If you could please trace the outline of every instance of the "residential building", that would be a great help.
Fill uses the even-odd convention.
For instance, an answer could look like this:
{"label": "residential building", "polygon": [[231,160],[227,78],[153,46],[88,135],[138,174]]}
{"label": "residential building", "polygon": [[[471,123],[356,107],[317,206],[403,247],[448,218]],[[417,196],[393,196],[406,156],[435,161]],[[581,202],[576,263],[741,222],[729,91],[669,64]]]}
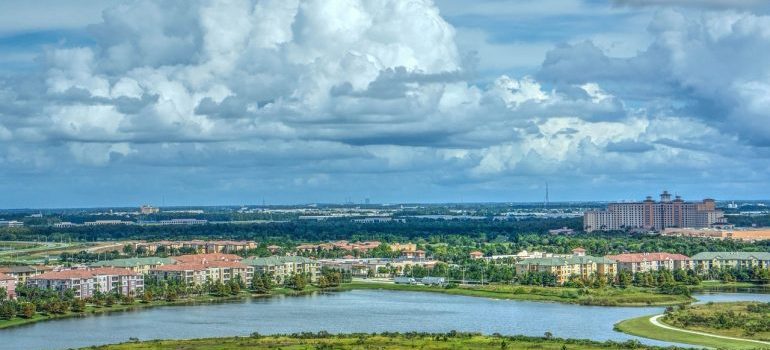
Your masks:
{"label": "residential building", "polygon": [[131,221],[113,220],[95,220],[97,221],[84,222],[83,225],[88,226],[113,225],[131,225],[135,223]]}
{"label": "residential building", "polygon": [[431,270],[436,265],[437,261],[433,260],[415,259],[362,258],[346,257],[341,259],[327,259],[319,260],[321,267],[331,268],[343,271],[349,273],[355,277],[390,277],[392,273],[397,276],[404,274],[408,267],[420,266]]}
{"label": "residential building", "polygon": [[140,214],[145,215],[155,214],[159,213],[160,209],[152,206],[150,205],[145,204],[145,205],[140,206]]}
{"label": "residential building", "polygon": [[376,241],[369,241],[352,243],[344,240],[334,242],[318,244],[303,244],[296,247],[297,251],[306,252],[312,252],[322,250],[327,250],[338,249],[350,251],[356,250],[362,252],[364,252],[379,247],[382,242]]}
{"label": "residential building", "polygon": [[669,192],[665,191],[660,195],[660,201],[656,202],[649,196],[642,202],[618,203],[610,203],[606,210],[589,210],[584,213],[584,231],[639,229],[661,231],[667,228],[704,228],[725,222],[724,215],[721,210],[717,210],[713,199],[705,199],[701,202],[687,202],[677,196],[672,200]]}
{"label": "residential building", "polygon": [[24,284],[28,278],[53,270],[53,268],[45,266],[37,265],[31,266],[14,266],[0,267],[0,274],[4,274],[9,275],[16,278],[19,284]]}
{"label": "residential building", "polygon": [[23,222],[11,220],[12,221],[0,220],[0,227],[23,227],[24,225],[24,223]]}
{"label": "residential building", "polygon": [[174,250],[187,249],[195,251],[197,253],[233,253],[257,248],[257,243],[253,241],[214,241],[192,240],[190,241],[171,241],[143,242],[135,243],[133,248],[137,249],[141,248],[151,254],[153,254],[161,247],[167,250]]}
{"label": "residential building", "polygon": [[479,259],[483,258],[484,254],[482,252],[478,251],[473,251],[469,253],[470,258],[473,259]]}
{"label": "residential building", "polygon": [[606,256],[606,258],[616,261],[617,265],[618,271],[628,271],[632,273],[664,270],[689,269],[689,257],[681,254],[675,254],[659,252],[657,253],[639,253],[611,255]]}
{"label": "residential building", "polygon": [[712,269],[729,268],[747,268],[751,267],[770,268],[770,253],[766,252],[702,252],[691,257],[691,267],[698,271],[708,271]]}
{"label": "residential building", "polygon": [[286,279],[295,274],[304,274],[309,276],[311,282],[317,281],[320,271],[319,265],[318,261],[304,257],[298,256],[272,256],[270,257],[252,257],[242,260],[243,264],[253,267],[254,273],[261,274],[269,274],[273,276],[274,282],[280,284],[287,280]]}
{"label": "residential building", "polygon": [[595,275],[615,276],[617,273],[617,266],[614,260],[608,259],[603,257],[583,256],[574,256],[566,258],[562,257],[539,258],[527,259],[515,264],[517,274],[523,274],[529,272],[546,272],[551,273],[556,276],[557,283],[562,284],[566,282],[571,276],[575,275],[585,279]]}
{"label": "residential building", "polygon": [[243,257],[234,254],[216,253],[208,253],[204,254],[194,254],[177,256],[171,257],[179,263],[194,263],[206,265],[206,264],[218,261],[235,262],[243,260]]}
{"label": "residential building", "polygon": [[729,239],[747,241],[757,241],[770,239],[770,228],[741,228],[737,229],[728,224],[720,227],[698,229],[686,228],[672,228],[666,229],[661,233],[664,235],[686,237],[696,237],[720,239]]}
{"label": "residential building", "polygon": [[426,252],[423,250],[404,250],[400,253],[402,253],[401,258],[406,259],[416,260],[425,259],[426,257]]}
{"label": "residential building", "polygon": [[178,262],[172,258],[150,257],[142,257],[140,258],[136,258],[118,259],[94,262],[89,265],[92,267],[102,267],[125,268],[137,273],[144,274],[148,274],[151,269],[165,265],[175,264]]}
{"label": "residential building", "polygon": [[63,293],[68,290],[72,290],[77,298],[87,298],[93,296],[96,291],[107,293],[115,292],[124,295],[135,295],[141,292],[144,288],[144,280],[142,275],[127,269],[109,268],[95,268],[93,269],[81,269],[54,271],[31,277],[27,280],[27,284],[43,289],[51,289]]}
{"label": "residential building", "polygon": [[16,289],[17,279],[13,276],[0,273],[0,289],[4,289],[6,293],[5,298],[9,299],[13,299],[16,297],[15,290]]}
{"label": "residential building", "polygon": [[417,250],[417,245],[414,243],[393,243],[389,245],[391,250],[394,251],[413,251]]}
{"label": "residential building", "polygon": [[176,280],[188,285],[202,285],[207,281],[207,277],[209,276],[207,267],[205,265],[198,263],[182,263],[178,264],[157,266],[149,271],[149,275],[155,278],[166,280]]}

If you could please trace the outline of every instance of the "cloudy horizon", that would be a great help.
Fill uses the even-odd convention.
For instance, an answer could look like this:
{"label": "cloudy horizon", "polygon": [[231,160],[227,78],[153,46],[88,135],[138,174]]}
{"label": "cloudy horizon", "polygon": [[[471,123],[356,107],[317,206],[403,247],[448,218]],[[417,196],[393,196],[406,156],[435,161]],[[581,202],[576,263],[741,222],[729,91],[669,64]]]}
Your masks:
{"label": "cloudy horizon", "polygon": [[470,5],[464,0],[339,0],[53,1],[9,1],[0,5],[0,208],[133,206],[144,203],[178,205],[273,204],[363,202],[366,197],[374,203],[437,202],[541,202],[548,182],[551,201],[629,200],[656,194],[665,189],[689,199],[768,199],[770,166],[770,5],[763,1],[669,0],[483,0]]}

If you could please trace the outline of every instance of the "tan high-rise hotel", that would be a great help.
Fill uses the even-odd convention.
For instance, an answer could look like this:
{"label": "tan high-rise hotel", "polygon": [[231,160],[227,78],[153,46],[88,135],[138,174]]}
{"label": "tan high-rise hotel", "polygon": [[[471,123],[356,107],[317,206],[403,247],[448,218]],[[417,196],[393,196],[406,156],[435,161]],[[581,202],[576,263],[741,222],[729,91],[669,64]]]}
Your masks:
{"label": "tan high-rise hotel", "polygon": [[643,229],[660,231],[666,228],[704,228],[725,222],[722,210],[716,210],[714,199],[705,199],[701,202],[687,202],[677,196],[672,200],[669,192],[665,191],[660,196],[660,202],[655,202],[649,195],[643,202],[621,203],[611,203],[606,210],[589,210],[584,213],[584,229],[588,232],[599,230],[606,230]]}

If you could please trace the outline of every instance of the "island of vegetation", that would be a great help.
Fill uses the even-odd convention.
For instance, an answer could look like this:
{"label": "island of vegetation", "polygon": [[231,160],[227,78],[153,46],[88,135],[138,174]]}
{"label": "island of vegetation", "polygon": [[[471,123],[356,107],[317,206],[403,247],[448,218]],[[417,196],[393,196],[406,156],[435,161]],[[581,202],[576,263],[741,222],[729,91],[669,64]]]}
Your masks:
{"label": "island of vegetation", "polygon": [[561,350],[646,349],[650,350],[661,349],[674,350],[679,349],[674,347],[663,348],[643,345],[636,341],[618,342],[598,342],[586,340],[563,339],[555,338],[548,334],[543,337],[507,336],[496,335],[486,336],[476,333],[462,333],[453,331],[445,334],[415,333],[352,334],[346,335],[333,335],[325,332],[267,336],[253,334],[249,337],[213,338],[190,340],[162,340],[143,342],[138,341],[120,344],[87,348],[102,350],[161,350],[170,349],[200,350],[279,349],[289,350],[312,349],[381,349],[385,350],[408,349],[477,349],[482,350],[521,349]]}

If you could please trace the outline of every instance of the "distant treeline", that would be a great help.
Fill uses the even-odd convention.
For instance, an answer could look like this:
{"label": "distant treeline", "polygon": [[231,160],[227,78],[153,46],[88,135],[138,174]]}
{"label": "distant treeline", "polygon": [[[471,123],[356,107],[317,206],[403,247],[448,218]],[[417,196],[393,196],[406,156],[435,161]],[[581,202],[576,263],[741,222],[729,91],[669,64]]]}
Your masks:
{"label": "distant treeline", "polygon": [[68,228],[36,227],[10,228],[0,229],[0,240],[40,240],[46,238],[50,240],[93,241],[110,240],[139,239],[149,240],[206,238],[217,239],[251,239],[260,241],[277,240],[307,241],[356,240],[378,239],[385,241],[414,240],[420,238],[427,239],[434,236],[459,235],[476,240],[491,241],[497,239],[506,240],[521,233],[546,233],[550,229],[566,227],[578,230],[582,227],[582,218],[565,218],[561,219],[529,219],[500,221],[484,220],[448,220],[408,219],[406,223],[394,222],[372,223],[354,223],[350,219],[306,220],[297,220],[285,222],[242,224],[174,225],[156,226],[118,225],[86,226]]}

